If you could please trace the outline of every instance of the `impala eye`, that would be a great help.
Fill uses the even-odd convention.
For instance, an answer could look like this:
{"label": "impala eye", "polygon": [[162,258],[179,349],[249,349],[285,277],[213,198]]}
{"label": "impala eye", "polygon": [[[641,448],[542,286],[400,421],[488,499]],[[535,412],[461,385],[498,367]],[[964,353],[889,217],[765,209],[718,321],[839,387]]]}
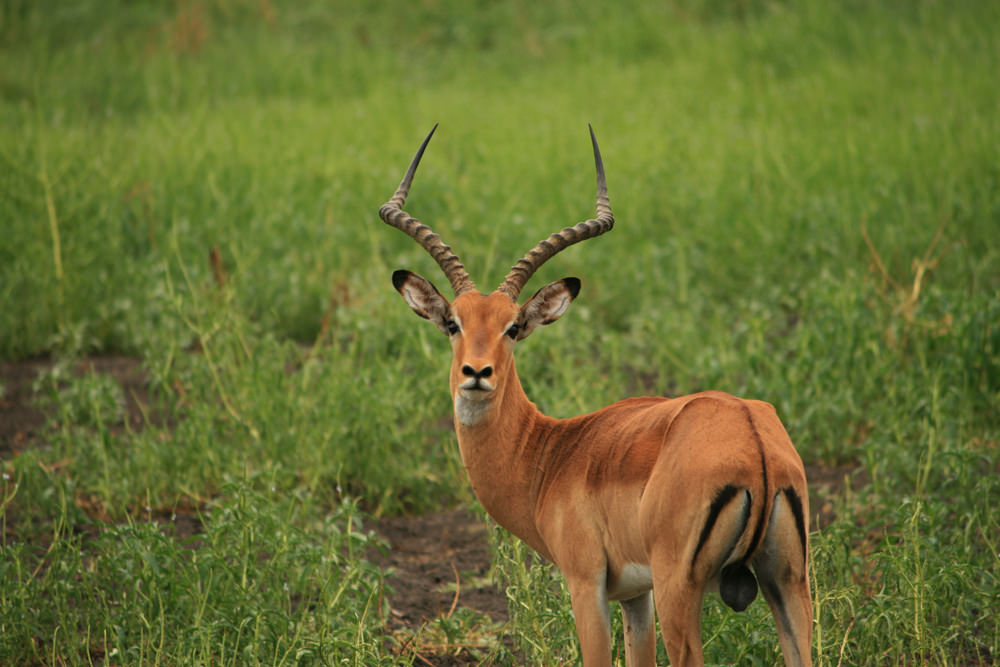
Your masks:
{"label": "impala eye", "polygon": [[520,324],[514,323],[508,329],[504,334],[512,339],[516,339],[517,336],[521,328]]}
{"label": "impala eye", "polygon": [[458,333],[460,329],[457,323],[453,320],[448,320],[444,323],[449,335],[454,335]]}

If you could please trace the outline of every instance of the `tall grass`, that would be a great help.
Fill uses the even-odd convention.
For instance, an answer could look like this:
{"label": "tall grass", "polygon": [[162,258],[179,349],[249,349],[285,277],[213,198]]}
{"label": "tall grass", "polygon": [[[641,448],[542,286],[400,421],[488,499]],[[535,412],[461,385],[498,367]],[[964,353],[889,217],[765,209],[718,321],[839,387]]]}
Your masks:
{"label": "tall grass", "polygon": [[[594,182],[585,125],[593,122],[604,153],[617,225],[613,233],[560,255],[541,270],[537,282],[578,274],[585,286],[570,315],[519,352],[527,392],[547,413],[567,417],[635,393],[682,393],[712,387],[774,402],[807,463],[856,465],[862,488],[833,498],[837,520],[812,535],[817,656],[820,664],[992,664],[1000,654],[997,405],[1000,398],[1000,180],[996,72],[1000,70],[1000,14],[989,3],[670,2],[625,8],[605,3],[299,3],[193,0],[174,4],[5,2],[0,9],[0,353],[8,361],[46,354],[57,362],[36,384],[50,422],[36,441],[5,443],[0,486],[0,663],[410,663],[384,635],[384,575],[363,560],[373,543],[360,513],[407,512],[471,500],[447,422],[446,345],[399,302],[387,280],[392,269],[407,267],[434,278],[434,263],[413,242],[379,223],[377,214],[427,128],[441,121],[407,205],[455,247],[482,287],[497,283],[512,262],[548,232],[591,215]],[[519,650],[535,664],[554,664],[576,655],[572,623],[559,579],[541,563],[523,571],[524,550],[501,534],[495,544],[497,580],[507,586]],[[777,639],[763,603],[738,616],[710,601],[703,629],[710,661],[773,664]],[[141,429],[124,420],[121,389],[99,377],[69,373],[73,359],[103,351],[139,356],[150,379],[151,406]],[[176,516],[194,516],[199,532],[190,540],[173,528]]]}

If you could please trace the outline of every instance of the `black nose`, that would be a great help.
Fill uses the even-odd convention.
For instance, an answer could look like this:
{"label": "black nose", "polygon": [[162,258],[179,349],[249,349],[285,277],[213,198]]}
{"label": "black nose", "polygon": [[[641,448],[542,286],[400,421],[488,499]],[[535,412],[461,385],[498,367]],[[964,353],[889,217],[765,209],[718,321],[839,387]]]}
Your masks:
{"label": "black nose", "polygon": [[492,374],[492,366],[484,366],[481,370],[477,371],[472,367],[467,364],[462,367],[462,374],[477,379],[482,379],[489,378]]}

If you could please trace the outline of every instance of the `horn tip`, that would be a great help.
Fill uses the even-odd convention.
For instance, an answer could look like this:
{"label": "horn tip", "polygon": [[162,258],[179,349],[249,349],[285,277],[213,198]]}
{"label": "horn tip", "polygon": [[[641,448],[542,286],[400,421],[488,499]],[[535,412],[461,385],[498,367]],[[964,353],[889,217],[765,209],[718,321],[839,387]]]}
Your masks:
{"label": "horn tip", "polygon": [[603,162],[598,144],[595,133],[592,126],[588,123],[593,149],[596,167],[600,177],[603,177]]}

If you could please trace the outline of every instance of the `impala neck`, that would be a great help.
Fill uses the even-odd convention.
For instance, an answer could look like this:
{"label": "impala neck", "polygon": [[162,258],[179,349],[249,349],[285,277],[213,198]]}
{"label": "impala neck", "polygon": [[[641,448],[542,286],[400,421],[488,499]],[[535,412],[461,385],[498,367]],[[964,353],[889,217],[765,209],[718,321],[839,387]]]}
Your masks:
{"label": "impala neck", "polygon": [[[540,412],[524,393],[512,361],[495,395],[472,408],[469,401],[453,390],[455,406],[455,426],[463,462],[476,496],[487,511],[500,525],[546,556],[547,552],[539,537],[533,521],[537,489],[538,434],[551,419]],[[472,415],[478,415],[478,420],[470,424]]]}

